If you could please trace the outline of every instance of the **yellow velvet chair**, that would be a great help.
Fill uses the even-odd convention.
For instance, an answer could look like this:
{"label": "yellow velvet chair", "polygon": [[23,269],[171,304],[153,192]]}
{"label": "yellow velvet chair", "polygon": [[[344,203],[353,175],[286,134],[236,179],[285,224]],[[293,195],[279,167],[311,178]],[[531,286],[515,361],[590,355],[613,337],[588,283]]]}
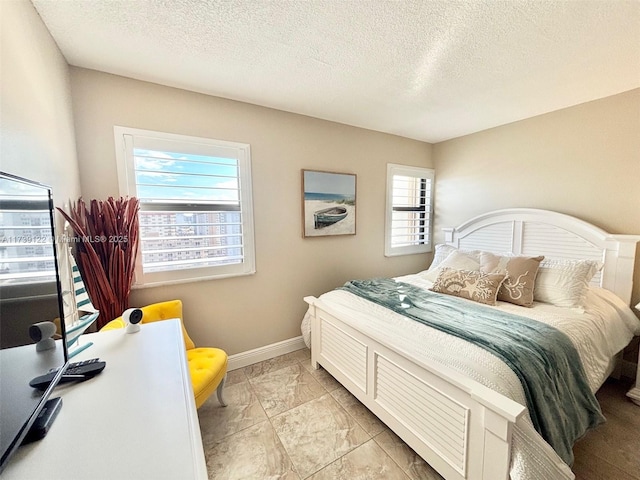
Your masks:
{"label": "yellow velvet chair", "polygon": [[[228,357],[225,351],[217,348],[196,348],[194,343],[186,331],[183,323],[182,304],[181,300],[173,300],[149,305],[141,308],[143,315],[141,324],[176,318],[180,319],[194,394],[197,409],[203,404],[216,389],[219,402],[222,406],[226,406],[223,396],[223,389],[227,371]],[[119,316],[102,327],[100,331],[106,331],[125,327],[125,322]]]}

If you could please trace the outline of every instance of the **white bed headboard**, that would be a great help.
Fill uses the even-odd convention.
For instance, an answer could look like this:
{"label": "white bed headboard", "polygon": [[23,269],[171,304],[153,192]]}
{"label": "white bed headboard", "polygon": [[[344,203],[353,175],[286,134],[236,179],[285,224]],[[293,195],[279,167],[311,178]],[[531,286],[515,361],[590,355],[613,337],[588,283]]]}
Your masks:
{"label": "white bed headboard", "polygon": [[592,283],[612,291],[629,304],[631,299],[636,251],[636,245],[640,240],[640,235],[614,235],[584,221],[568,215],[539,209],[518,208],[493,211],[476,217],[455,228],[444,228],[446,243],[461,249],[482,250],[497,253],[511,253],[521,255],[543,255],[549,259],[589,259],[603,261],[604,268],[593,278]]}

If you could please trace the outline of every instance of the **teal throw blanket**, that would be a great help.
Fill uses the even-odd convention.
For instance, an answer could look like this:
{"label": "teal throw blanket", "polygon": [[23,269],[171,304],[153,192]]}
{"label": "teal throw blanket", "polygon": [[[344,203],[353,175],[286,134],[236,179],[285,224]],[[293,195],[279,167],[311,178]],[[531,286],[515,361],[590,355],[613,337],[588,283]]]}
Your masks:
{"label": "teal throw blanket", "polygon": [[426,325],[470,342],[492,353],[505,362],[520,379],[526,397],[528,410],[535,428],[569,466],[573,463],[572,445],[589,429],[604,421],[598,402],[590,390],[580,358],[570,339],[558,329],[532,319],[511,314],[457,298],[429,291],[389,279],[375,279],[348,282],[341,288]]}

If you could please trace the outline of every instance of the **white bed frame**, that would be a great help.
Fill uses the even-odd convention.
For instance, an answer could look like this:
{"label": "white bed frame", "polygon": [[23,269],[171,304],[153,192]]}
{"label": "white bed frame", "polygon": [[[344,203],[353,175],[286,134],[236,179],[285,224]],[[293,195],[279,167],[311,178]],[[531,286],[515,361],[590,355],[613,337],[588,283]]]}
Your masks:
{"label": "white bed frame", "polygon": [[[343,322],[332,309],[315,297],[305,297],[311,316],[311,359],[314,369],[321,365],[446,479],[479,479],[490,480],[507,479],[509,475],[512,430],[517,418],[525,412],[525,407],[449,369],[416,361],[399,349],[381,339],[373,339]],[[445,228],[446,243],[464,249],[479,249],[497,253],[508,252],[526,255],[543,255],[547,258],[596,259],[605,264],[593,282],[614,292],[626,302],[630,303],[637,242],[640,236],[612,235],[584,221],[560,213],[531,209],[508,209],[495,211],[476,217],[456,228]]]}

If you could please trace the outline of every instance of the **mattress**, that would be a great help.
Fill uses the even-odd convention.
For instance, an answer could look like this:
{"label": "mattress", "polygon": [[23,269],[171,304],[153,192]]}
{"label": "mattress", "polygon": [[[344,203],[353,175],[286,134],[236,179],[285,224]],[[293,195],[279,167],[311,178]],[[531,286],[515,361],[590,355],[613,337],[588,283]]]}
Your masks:
{"label": "mattress", "polygon": [[[484,385],[521,404],[526,405],[525,395],[519,380],[507,365],[488,351],[445,333],[426,326],[343,290],[334,290],[319,297],[341,320],[375,339],[383,339],[418,361],[444,365]],[[613,358],[630,342],[634,335],[640,335],[640,322],[630,309],[614,294],[598,287],[590,287],[585,300],[584,311],[537,303],[530,309],[499,301],[494,308],[539,321],[559,329],[571,339],[582,361],[590,387],[595,393],[613,369]],[[511,468],[511,479],[516,480],[537,480],[541,478],[568,479],[575,478],[570,469],[534,428],[528,414],[520,417],[514,429]],[[397,277],[397,280],[427,289],[432,286],[431,282],[418,275]],[[304,319],[302,328],[305,341],[309,338],[308,319]]]}

